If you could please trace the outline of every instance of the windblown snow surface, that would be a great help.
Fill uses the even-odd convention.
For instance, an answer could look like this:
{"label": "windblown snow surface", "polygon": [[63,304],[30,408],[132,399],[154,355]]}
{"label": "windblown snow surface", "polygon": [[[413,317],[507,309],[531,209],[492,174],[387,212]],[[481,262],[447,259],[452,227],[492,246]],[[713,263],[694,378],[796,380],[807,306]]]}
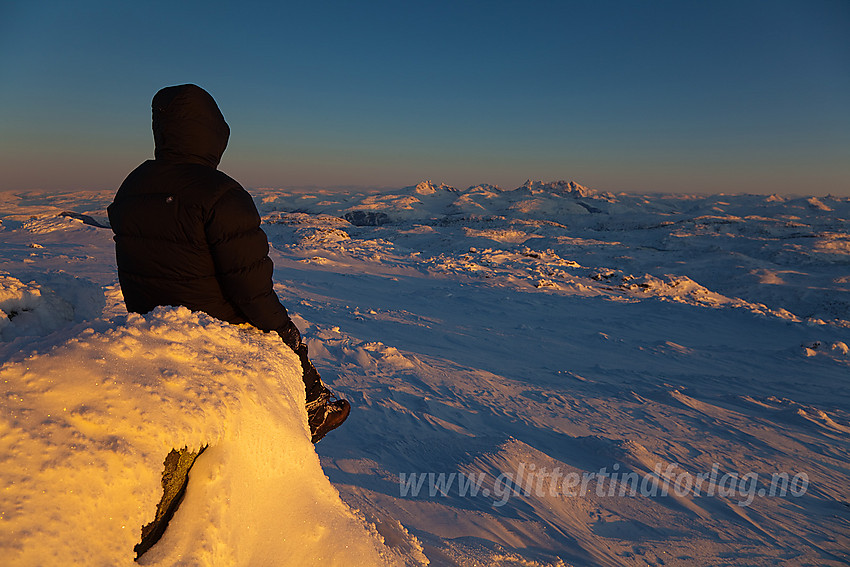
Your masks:
{"label": "windblown snow surface", "polygon": [[314,447],[309,441],[296,357],[275,337],[180,308],[160,308],[143,317],[124,311],[105,211],[112,193],[0,193],[0,556],[4,565],[131,565],[142,526],[154,518],[164,458],[171,448],[209,446],[193,467],[186,497],[164,536],[138,563],[149,565],[401,565],[418,566],[845,565],[850,563],[850,198],[602,194],[571,182],[529,182],[514,191],[483,185],[462,190],[426,182],[396,191],[253,190],[272,248],[277,292],[302,330],[325,381],[354,405],[348,422]]}

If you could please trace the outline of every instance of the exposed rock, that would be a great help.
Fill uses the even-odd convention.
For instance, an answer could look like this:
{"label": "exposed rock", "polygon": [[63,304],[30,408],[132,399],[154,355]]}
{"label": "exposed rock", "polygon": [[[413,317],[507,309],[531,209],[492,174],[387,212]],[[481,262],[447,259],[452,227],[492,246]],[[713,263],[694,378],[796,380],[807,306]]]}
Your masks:
{"label": "exposed rock", "polygon": [[343,218],[353,225],[358,226],[378,226],[392,222],[387,214],[379,211],[369,211],[358,210],[345,213]]}
{"label": "exposed rock", "polygon": [[165,459],[162,479],[163,495],[158,505],[155,520],[141,528],[141,542],[134,547],[138,559],[161,538],[170,520],[178,508],[184,496],[188,482],[188,474],[197,457],[207,448],[203,446],[197,452],[189,451],[187,446],[180,450],[172,449]]}

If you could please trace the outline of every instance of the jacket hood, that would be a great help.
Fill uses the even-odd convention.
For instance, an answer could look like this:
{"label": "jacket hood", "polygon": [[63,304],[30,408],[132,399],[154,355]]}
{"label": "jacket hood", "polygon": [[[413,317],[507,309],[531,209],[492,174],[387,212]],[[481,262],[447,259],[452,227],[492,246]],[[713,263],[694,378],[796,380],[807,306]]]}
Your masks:
{"label": "jacket hood", "polygon": [[226,148],[230,133],[230,129],[212,96],[202,88],[192,84],[166,87],[157,92],[152,101],[152,125],[155,144],[155,159],[177,163],[196,163],[216,168]]}

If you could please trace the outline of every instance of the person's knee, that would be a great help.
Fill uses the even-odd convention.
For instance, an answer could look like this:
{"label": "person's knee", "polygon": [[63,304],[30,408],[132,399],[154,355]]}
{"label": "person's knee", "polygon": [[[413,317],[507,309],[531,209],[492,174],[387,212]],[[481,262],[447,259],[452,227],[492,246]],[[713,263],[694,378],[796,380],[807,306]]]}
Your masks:
{"label": "person's knee", "polygon": [[[295,324],[290,321],[288,326],[276,330],[279,335],[285,344],[297,353],[300,346],[303,345],[300,333]],[[306,345],[304,347],[306,350]]]}

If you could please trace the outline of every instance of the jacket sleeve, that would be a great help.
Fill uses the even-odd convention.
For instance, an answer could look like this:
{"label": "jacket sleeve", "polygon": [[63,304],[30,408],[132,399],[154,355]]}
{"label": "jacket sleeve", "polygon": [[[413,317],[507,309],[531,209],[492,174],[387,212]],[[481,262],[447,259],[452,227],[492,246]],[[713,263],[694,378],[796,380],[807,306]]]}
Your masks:
{"label": "jacket sleeve", "polygon": [[267,237],[260,227],[260,216],[249,193],[239,187],[227,190],[209,212],[205,227],[206,236],[215,265],[217,276],[225,297],[237,307],[251,324],[264,331],[277,331],[287,345],[294,349],[301,343],[300,334],[273,289],[273,264],[268,255],[269,249]]}

